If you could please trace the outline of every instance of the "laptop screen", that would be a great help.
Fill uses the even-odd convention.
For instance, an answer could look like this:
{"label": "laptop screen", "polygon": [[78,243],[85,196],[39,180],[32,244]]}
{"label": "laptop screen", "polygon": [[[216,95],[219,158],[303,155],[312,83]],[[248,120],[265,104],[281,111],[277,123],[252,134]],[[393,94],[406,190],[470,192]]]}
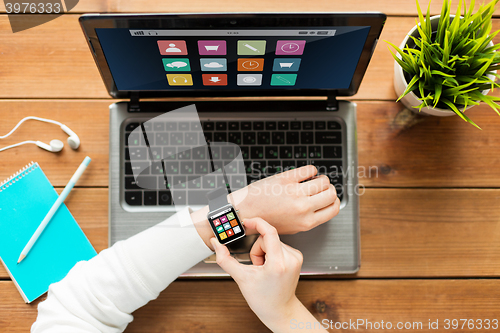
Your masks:
{"label": "laptop screen", "polygon": [[211,29],[197,30],[105,28],[95,28],[96,33],[117,89],[121,91],[212,90],[229,90],[236,91],[286,89],[348,89],[350,85],[370,30],[370,26],[331,26],[327,27],[264,28],[252,29]]}
{"label": "laptop screen", "polygon": [[116,98],[197,97],[284,96],[350,96],[356,93],[360,85],[387,17],[381,13],[223,13],[197,14],[146,14],[87,14],[80,17],[80,22],[103,80],[110,95]]}

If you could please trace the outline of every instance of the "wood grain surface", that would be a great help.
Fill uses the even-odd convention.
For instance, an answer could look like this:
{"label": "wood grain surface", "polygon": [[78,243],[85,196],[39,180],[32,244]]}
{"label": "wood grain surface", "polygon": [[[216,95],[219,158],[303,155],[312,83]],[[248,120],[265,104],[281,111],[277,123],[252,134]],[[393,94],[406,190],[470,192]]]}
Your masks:
{"label": "wood grain surface", "polygon": [[[302,279],[297,290],[298,296],[317,318],[341,322],[360,319],[376,322],[422,322],[424,329],[411,331],[425,332],[434,331],[479,332],[494,330],[466,329],[444,330],[444,319],[500,319],[500,281],[500,175],[499,171],[500,117],[485,105],[475,108],[467,113],[483,130],[479,131],[456,117],[427,117],[408,112],[396,99],[393,87],[393,61],[384,39],[398,44],[415,23],[415,0],[367,0],[257,1],[201,0],[185,1],[87,0],[79,2],[72,12],[37,27],[13,34],[6,14],[0,14],[0,134],[6,134],[21,118],[31,115],[55,119],[64,123],[80,136],[83,145],[75,152],[67,146],[60,154],[53,154],[30,145],[0,153],[0,181],[33,160],[38,161],[52,183],[60,192],[85,156],[89,154],[93,161],[67,200],[67,205],[98,252],[107,247],[108,229],[108,166],[109,104],[115,102],[108,95],[77,21],[82,12],[276,12],[381,11],[390,15],[358,93],[349,99],[357,103],[359,167],[357,171],[362,189],[360,208],[361,228],[361,269],[356,275]],[[183,280],[175,282],[155,301],[134,313],[136,318],[126,332],[266,332],[266,328],[249,309],[233,280]],[[27,332],[35,319],[37,302],[26,306],[4,268],[0,267],[0,332]],[[30,122],[23,125],[12,137],[0,141],[0,147],[26,140],[50,141],[55,138],[65,141],[67,137],[56,125]],[[25,25],[41,18],[21,14],[15,18]],[[361,327],[357,330],[348,329],[344,332],[376,332],[393,331]],[[431,1],[431,12],[438,15],[442,1]],[[439,321],[439,330],[429,330],[428,321]],[[221,305],[232,310],[229,317],[219,310]],[[493,29],[500,29],[500,18],[493,21]],[[1,2],[0,13],[6,10]],[[500,16],[498,7],[494,16]]]}
{"label": "wood grain surface", "polygon": [[[296,0],[292,1],[280,0],[267,1],[263,0],[258,0],[250,2],[240,0],[236,1],[226,0],[215,1],[193,0],[175,2],[156,0],[149,1],[143,0],[81,0],[70,13],[103,12],[154,12],[177,13],[200,12],[341,12],[364,11],[379,11],[391,15],[416,15],[416,6],[414,0],[382,0],[376,1],[354,0],[347,1],[335,0],[314,0],[305,2]],[[431,14],[436,15],[440,13],[442,2],[434,0],[430,2]],[[421,7],[425,10],[429,2],[421,0]],[[0,3],[0,12],[5,12],[4,3]],[[453,0],[452,9],[459,1]],[[498,8],[494,15],[500,15]],[[480,2],[476,0],[476,9]],[[467,6],[472,2],[467,0]]]}
{"label": "wood grain surface", "polygon": [[[390,102],[360,101],[357,107],[359,163],[358,170],[346,168],[346,172],[358,171],[360,185],[371,187],[500,187],[500,174],[497,169],[500,159],[497,148],[500,144],[500,133],[496,130],[500,124],[500,117],[485,104],[469,111],[470,117],[484,129],[480,131],[456,117],[426,117],[404,110],[403,105]],[[0,100],[0,116],[4,119],[0,124],[0,134],[5,135],[23,117],[33,115],[55,119],[64,123],[80,136],[82,144],[76,152],[67,145],[59,154],[47,152],[33,145],[27,145],[3,152],[0,161],[0,179],[3,180],[32,160],[38,161],[55,187],[65,185],[83,158],[88,154],[93,160],[89,176],[79,182],[79,186],[108,186],[108,136],[109,112],[108,107],[113,100]],[[55,138],[65,141],[68,136],[55,125],[30,121],[25,123],[10,137],[0,141],[1,146],[7,145],[30,139],[48,142]]]}
{"label": "wood grain surface", "polygon": [[[77,4],[70,12],[78,13],[99,12],[106,12],[111,10],[110,5],[112,1],[106,0],[79,0]],[[0,2],[0,13],[5,13],[6,11],[5,3],[13,3],[17,1],[13,1],[8,0]],[[39,3],[36,1],[32,1],[32,3]],[[21,8],[22,11],[24,9],[24,5]],[[46,3],[49,1],[44,1],[42,2]]]}
{"label": "wood grain surface", "polygon": [[[500,312],[500,281],[475,279],[471,280],[420,280],[344,280],[322,281],[299,281],[297,296],[318,320],[337,323],[361,320],[372,323],[372,329],[365,324],[353,329],[340,330],[334,328],[329,332],[375,332],[392,331],[375,328],[383,321],[386,328],[388,321],[394,327],[400,323],[412,326],[416,329],[399,331],[418,332],[491,332],[496,330],[472,329],[445,330],[446,319],[457,319],[461,328],[460,319],[473,319],[478,328],[480,319],[497,319]],[[171,284],[158,298],[134,313],[134,320],[124,332],[156,333],[163,332],[213,332],[238,333],[269,332],[248,307],[237,286],[233,281],[178,281]],[[0,281],[0,299],[5,300],[0,303],[0,326],[7,332],[28,332],[37,315],[36,308],[40,300],[28,305],[23,303],[11,281]],[[438,321],[439,330],[429,330],[429,321],[434,322]]]}
{"label": "wood grain surface", "polygon": [[[0,15],[0,44],[2,48],[0,55],[0,60],[2,64],[0,74],[0,98],[108,98],[108,95],[85,40],[78,22],[79,15],[65,15],[35,28],[12,34],[7,15]],[[405,35],[416,24],[413,17],[389,17],[358,93],[352,98],[368,100],[395,100],[396,96],[393,87],[393,71],[394,61],[384,40],[387,40],[399,45]],[[494,29],[500,29],[500,19],[494,19]],[[24,15],[26,22],[30,22],[34,19],[28,15]],[[495,42],[500,42],[500,36],[496,36]]]}
{"label": "wood grain surface", "polygon": [[[498,240],[500,236],[500,190],[441,189],[437,190],[421,189],[367,189],[361,196],[361,269],[356,276],[361,278],[400,277],[500,277],[500,244]],[[67,205],[98,252],[107,247],[107,189],[87,189],[79,188],[73,190],[67,201]],[[9,278],[4,268],[0,266],[0,278]]]}
{"label": "wood grain surface", "polygon": [[31,120],[24,123],[9,137],[0,141],[0,146],[2,147],[26,140],[37,140],[48,143],[53,139],[59,139],[66,145],[60,153],[54,153],[43,150],[35,145],[25,145],[17,148],[4,151],[0,159],[0,179],[3,180],[32,161],[38,162],[54,186],[65,186],[84,158],[89,155],[92,159],[89,169],[79,181],[77,186],[108,186],[108,167],[109,101],[94,101],[90,100],[80,101],[71,100],[59,101],[50,100],[24,101],[0,100],[0,116],[3,120],[0,124],[0,135],[5,135],[23,118],[29,116],[35,116],[57,120],[65,124],[79,136],[81,144],[78,150],[71,149],[67,143],[68,135],[60,129],[58,125]]}

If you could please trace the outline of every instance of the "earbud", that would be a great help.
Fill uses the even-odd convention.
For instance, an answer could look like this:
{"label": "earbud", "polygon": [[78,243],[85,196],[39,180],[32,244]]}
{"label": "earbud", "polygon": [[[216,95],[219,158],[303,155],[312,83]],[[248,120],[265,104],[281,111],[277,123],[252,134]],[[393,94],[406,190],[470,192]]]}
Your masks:
{"label": "earbud", "polygon": [[65,125],[61,125],[61,129],[67,134],[69,135],[67,141],[70,147],[75,150],[79,148],[80,142],[80,140],[76,133],[75,133]]}
{"label": "earbud", "polygon": [[39,147],[48,151],[53,152],[59,152],[63,149],[64,145],[62,141],[55,139],[50,142],[50,145],[42,142],[40,141],[25,141],[15,144],[6,147],[0,148],[0,152],[9,149],[23,145],[28,144],[35,144]]}
{"label": "earbud", "polygon": [[51,152],[59,152],[63,149],[64,145],[62,141],[55,139],[51,141],[50,140],[50,145],[47,144],[39,141],[36,141],[36,145],[41,148]]}
{"label": "earbud", "polygon": [[[35,117],[26,117],[21,120],[10,132],[3,136],[0,136],[0,139],[3,139],[11,135],[24,121],[29,120],[36,120],[49,123],[52,123],[60,126],[63,131],[69,136],[67,140],[70,147],[75,150],[79,148],[80,144],[80,140],[77,134],[70,129],[65,125],[57,121],[52,120],[43,118]],[[0,148],[0,152],[12,148],[17,147],[21,145],[28,144],[35,144],[41,148],[51,152],[58,152],[62,150],[65,145],[59,140],[51,140],[50,145],[39,141],[26,141],[6,147]]]}

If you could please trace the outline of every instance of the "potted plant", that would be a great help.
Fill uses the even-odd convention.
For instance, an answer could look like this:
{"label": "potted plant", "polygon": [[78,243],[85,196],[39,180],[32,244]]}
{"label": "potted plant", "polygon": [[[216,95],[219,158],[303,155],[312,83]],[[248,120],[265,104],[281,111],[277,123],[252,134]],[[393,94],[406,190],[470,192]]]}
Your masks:
{"label": "potted plant", "polygon": [[[395,91],[404,105],[411,110],[437,116],[459,115],[461,118],[479,128],[463,111],[484,101],[499,114],[500,105],[496,103],[500,98],[487,95],[490,89],[500,86],[495,82],[495,78],[500,76],[496,74],[500,61],[500,54],[495,51],[500,48],[500,44],[493,45],[492,40],[500,31],[491,33],[492,25],[491,19],[498,0],[493,0],[489,4],[480,6],[477,12],[473,14],[474,0],[472,0],[468,10],[464,1],[460,1],[455,16],[450,13],[451,0],[444,0],[440,15],[430,17],[430,3],[425,18],[417,1],[418,18],[417,24],[407,35],[400,47],[385,41],[395,49],[396,53],[390,50],[395,60],[395,72],[394,81]],[[463,14],[460,13],[463,6]]]}

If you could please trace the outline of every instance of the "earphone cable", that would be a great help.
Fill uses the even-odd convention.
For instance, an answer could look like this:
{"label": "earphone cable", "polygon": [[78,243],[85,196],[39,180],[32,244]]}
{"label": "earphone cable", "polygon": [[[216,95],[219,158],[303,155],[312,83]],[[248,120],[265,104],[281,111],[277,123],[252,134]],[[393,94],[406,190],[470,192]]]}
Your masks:
{"label": "earphone cable", "polygon": [[2,148],[0,148],[0,152],[8,149],[20,146],[26,144],[37,144],[37,142],[35,141],[29,140],[31,141],[25,141],[15,144]]}
{"label": "earphone cable", "polygon": [[[63,124],[59,122],[53,120],[37,117],[31,116],[23,118],[21,121],[18,122],[18,123],[10,132],[3,136],[0,136],[0,139],[2,139],[6,138],[12,134],[22,123],[28,120],[36,120],[48,123],[56,124],[57,125],[62,126]],[[34,141],[26,141],[24,142],[30,143],[34,143]],[[11,147],[13,146],[8,146]]]}

